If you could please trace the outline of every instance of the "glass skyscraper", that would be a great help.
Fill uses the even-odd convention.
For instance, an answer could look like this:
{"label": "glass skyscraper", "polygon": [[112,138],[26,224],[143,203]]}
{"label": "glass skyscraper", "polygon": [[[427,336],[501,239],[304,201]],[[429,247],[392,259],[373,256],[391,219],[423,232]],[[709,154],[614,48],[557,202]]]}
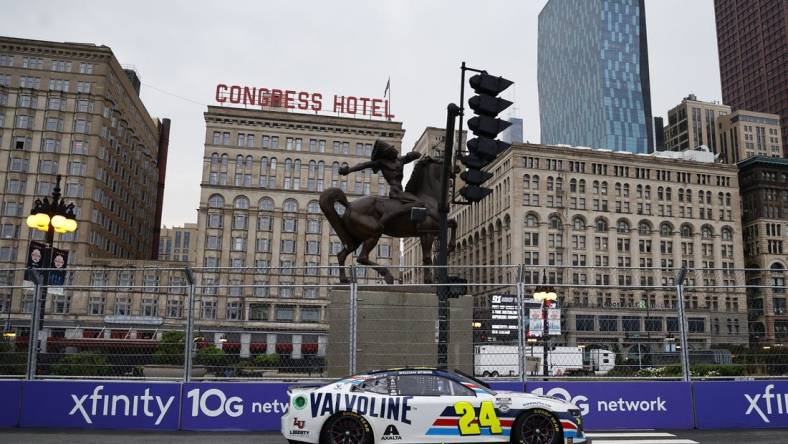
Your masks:
{"label": "glass skyscraper", "polygon": [[538,25],[538,81],[541,131],[541,142],[545,144],[565,144],[639,153],[654,152],[644,0],[550,0],[540,13]]}

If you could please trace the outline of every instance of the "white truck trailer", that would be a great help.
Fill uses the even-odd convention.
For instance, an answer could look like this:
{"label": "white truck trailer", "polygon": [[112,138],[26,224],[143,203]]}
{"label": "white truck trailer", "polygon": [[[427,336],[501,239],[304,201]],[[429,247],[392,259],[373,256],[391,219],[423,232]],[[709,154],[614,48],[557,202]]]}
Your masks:
{"label": "white truck trailer", "polygon": [[[548,374],[554,376],[560,376],[571,370],[584,370],[592,371],[597,374],[604,375],[615,366],[615,354],[609,350],[595,349],[589,351],[588,364],[584,364],[584,349],[580,347],[554,347],[548,350]],[[518,359],[519,355],[517,346],[503,345],[476,345],[475,350],[475,375],[485,377],[519,377]],[[529,374],[542,375],[542,368],[543,350],[542,346],[526,346],[524,350],[524,360],[523,365]]]}

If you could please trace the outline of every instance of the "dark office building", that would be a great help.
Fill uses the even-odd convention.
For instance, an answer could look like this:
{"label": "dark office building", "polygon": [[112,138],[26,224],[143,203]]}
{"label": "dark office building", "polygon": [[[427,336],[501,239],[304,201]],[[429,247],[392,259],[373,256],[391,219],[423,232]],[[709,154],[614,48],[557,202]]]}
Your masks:
{"label": "dark office building", "polygon": [[776,114],[780,115],[783,151],[788,157],[788,69],[786,65],[786,56],[788,49],[788,0],[714,0],[723,103],[731,106],[734,110],[739,109]]}
{"label": "dark office building", "polygon": [[541,132],[541,143],[546,144],[565,144],[639,153],[654,152],[644,0],[550,0],[540,13],[538,29],[538,79]]}

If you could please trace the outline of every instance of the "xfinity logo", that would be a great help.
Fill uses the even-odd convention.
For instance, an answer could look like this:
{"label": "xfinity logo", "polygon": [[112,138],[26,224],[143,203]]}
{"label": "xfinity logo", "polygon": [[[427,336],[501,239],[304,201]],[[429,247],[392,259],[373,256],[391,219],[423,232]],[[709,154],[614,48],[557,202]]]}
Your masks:
{"label": "xfinity logo", "polygon": [[141,414],[148,417],[156,417],[155,425],[159,425],[172,405],[175,396],[169,396],[165,401],[159,396],[150,396],[150,388],[145,388],[143,395],[107,395],[99,393],[104,390],[104,385],[99,385],[94,388],[93,393],[84,395],[70,394],[74,404],[68,416],[79,413],[84,419],[87,424],[93,424],[93,418],[97,416],[130,416],[135,417]]}
{"label": "xfinity logo", "polygon": [[[773,414],[773,406],[776,405],[776,410],[778,414],[788,414],[788,393],[778,394],[771,393],[775,385],[770,384],[765,387],[764,393],[760,393],[752,395],[744,393],[744,397],[749,401],[749,406],[744,414],[749,415],[755,411],[765,423],[770,423],[768,416]],[[765,412],[761,407],[761,403],[765,408]],[[774,405],[772,400],[775,400]]]}

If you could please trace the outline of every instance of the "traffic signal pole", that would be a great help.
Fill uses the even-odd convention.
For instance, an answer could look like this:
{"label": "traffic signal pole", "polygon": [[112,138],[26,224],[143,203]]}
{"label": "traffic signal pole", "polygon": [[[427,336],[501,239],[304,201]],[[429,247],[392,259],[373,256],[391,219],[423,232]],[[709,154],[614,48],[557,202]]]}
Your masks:
{"label": "traffic signal pole", "polygon": [[441,369],[448,369],[448,335],[449,313],[449,298],[450,288],[446,285],[448,281],[448,234],[449,192],[448,188],[450,174],[452,174],[453,162],[454,130],[456,117],[461,116],[461,108],[452,103],[447,106],[447,117],[443,167],[441,179],[441,192],[439,206],[440,225],[439,230],[438,267],[437,273],[438,279],[437,295],[438,299],[438,358],[437,367]]}

